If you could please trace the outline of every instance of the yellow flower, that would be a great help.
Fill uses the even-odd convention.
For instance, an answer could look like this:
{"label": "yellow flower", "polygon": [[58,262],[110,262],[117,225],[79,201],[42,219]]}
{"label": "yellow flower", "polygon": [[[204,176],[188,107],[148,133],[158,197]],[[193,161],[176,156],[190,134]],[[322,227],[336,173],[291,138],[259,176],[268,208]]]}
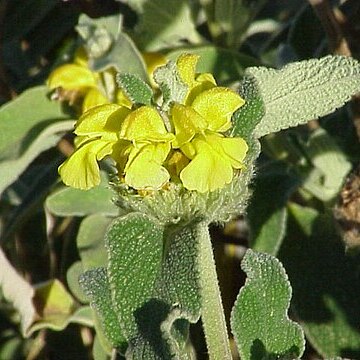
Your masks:
{"label": "yellow flower", "polygon": [[196,65],[199,59],[199,56],[194,54],[182,54],[178,59],[176,63],[179,75],[181,79],[189,88],[184,104],[188,105],[192,103],[195,97],[203,91],[210,89],[216,86],[216,82],[212,74],[206,73],[196,74]]}
{"label": "yellow flower", "polygon": [[160,189],[163,185],[169,181],[170,176],[168,170],[166,170],[163,164],[171,149],[171,142],[176,137],[167,131],[160,115],[155,109],[149,106],[142,106],[128,115],[122,125],[120,133],[120,137],[131,142],[127,150],[128,154],[128,159],[123,171],[125,175],[125,183],[134,188],[140,190],[155,190]]}
{"label": "yellow flower", "polygon": [[223,188],[224,186],[232,181],[234,169],[240,169],[244,166],[242,162],[245,157],[248,148],[246,142],[240,138],[228,138],[216,133],[203,135],[197,135],[188,145],[181,148],[185,155],[192,161],[181,171],[180,176],[183,186],[189,190],[195,190],[202,193],[212,191]]}
{"label": "yellow flower", "polygon": [[76,126],[75,133],[77,136],[75,143],[76,147],[75,151],[59,168],[59,173],[64,183],[69,186],[85,190],[100,184],[100,172],[98,162],[108,155],[112,155],[115,151],[119,141],[118,135],[122,122],[129,113],[131,111],[125,107],[114,104],[105,104],[105,105],[94,107],[81,116]]}
{"label": "yellow flower", "polygon": [[[244,139],[226,137],[224,133],[230,129],[232,115],[245,101],[231,89],[217,86],[211,74],[196,74],[195,69],[198,57],[194,55],[183,55],[176,61],[180,78],[187,85],[188,90],[183,103],[173,103],[168,113],[161,113],[154,107],[147,105],[133,108],[129,105],[105,104],[94,107],[82,115],[76,125],[75,152],[59,168],[59,172],[65,184],[82,189],[88,189],[100,183],[100,172],[98,162],[107,156],[113,159],[118,170],[119,178],[129,186],[140,191],[159,190],[170,180],[181,182],[186,189],[204,193],[220,189],[233,180],[235,171],[243,168],[243,162],[248,148]],[[90,97],[95,88],[91,88],[86,95]],[[85,72],[86,76],[90,79],[89,73]]]}
{"label": "yellow flower", "polygon": [[241,169],[248,148],[246,142],[240,138],[226,138],[222,133],[228,130],[231,126],[231,115],[244,104],[244,100],[237,94],[231,90],[223,87],[216,87],[209,76],[195,76],[195,68],[197,60],[193,55],[184,55],[178,60],[177,64],[181,78],[190,87],[184,104],[174,104],[171,110],[172,120],[174,125],[176,138],[173,143],[174,148],[179,148],[191,161],[180,173],[180,178],[185,188],[202,192],[212,191],[222,188],[232,181],[234,169]]}
{"label": "yellow flower", "polygon": [[100,173],[98,162],[109,155],[116,163],[120,176],[124,175],[125,184],[139,190],[156,190],[161,188],[170,178],[168,171],[164,168],[163,164],[171,149],[170,143],[174,140],[174,134],[168,133],[159,113],[153,108],[149,106],[143,106],[133,111],[125,107],[114,104],[105,104],[93,108],[86,112],[78,121],[75,131],[76,136],[75,143],[76,147],[75,151],[59,168],[60,176],[66,185],[86,190],[100,183]]}
{"label": "yellow flower", "polygon": [[74,63],[62,65],[54,70],[49,76],[47,81],[48,87],[52,90],[61,89],[60,94],[62,91],[64,100],[70,100],[70,105],[80,97],[82,100],[82,113],[96,106],[109,103],[113,100],[120,105],[131,106],[131,102],[126,97],[121,90],[116,89],[112,97],[107,88],[110,82],[112,87],[115,89],[115,71],[111,68],[99,73],[91,71],[88,66],[88,59],[84,49],[80,48],[75,55]]}

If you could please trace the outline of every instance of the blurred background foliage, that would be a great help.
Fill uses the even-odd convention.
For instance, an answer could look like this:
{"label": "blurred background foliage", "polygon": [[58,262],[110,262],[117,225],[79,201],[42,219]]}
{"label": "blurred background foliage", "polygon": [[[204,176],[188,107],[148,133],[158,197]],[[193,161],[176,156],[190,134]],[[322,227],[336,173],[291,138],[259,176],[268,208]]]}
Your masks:
{"label": "blurred background foliage", "polygon": [[[283,262],[293,288],[291,316],[303,326],[307,339],[306,359],[342,357],[360,359],[360,293],[358,248],[360,244],[360,99],[355,97],[351,104],[322,119],[315,119],[307,125],[270,135],[262,139],[262,154],[258,162],[257,176],[252,185],[253,195],[246,214],[223,227],[212,227],[219,275],[227,316],[245,277],[238,265],[247,247],[275,255]],[[0,104],[12,104],[14,126],[22,127],[20,111],[36,118],[55,112],[51,105],[37,104],[34,98],[44,96],[44,90],[32,96],[21,110],[15,100],[26,90],[44,83],[52,70],[61,64],[71,61],[80,42],[76,27],[82,14],[95,19],[117,14],[121,20],[121,33],[129,35],[139,52],[159,52],[170,60],[185,51],[201,54],[198,71],[212,72],[219,83],[235,87],[247,66],[280,67],[290,62],[333,54],[345,55],[360,59],[360,2],[356,0],[329,1],[299,0],[122,0],[0,0]],[[10,180],[1,180],[1,245],[12,266],[32,286],[27,293],[37,314],[36,320],[29,322],[25,339],[21,327],[24,323],[8,297],[3,296],[0,305],[0,359],[107,359],[103,341],[95,336],[93,319],[85,298],[77,284],[77,274],[104,261],[102,237],[108,224],[117,213],[110,201],[112,194],[107,191],[105,178],[103,186],[85,193],[64,188],[58,181],[57,167],[72,150],[72,137],[66,134],[55,146],[49,145]],[[49,124],[34,121],[35,125],[25,129],[18,150],[10,140],[2,139],[0,158],[5,161],[16,159],[16,154]],[[199,359],[206,358],[200,326],[192,327],[192,336]],[[56,109],[58,118],[69,119],[75,115],[70,108]],[[108,54],[106,63],[115,63],[121,55],[121,47]],[[0,167],[2,179],[6,178],[9,162]],[[0,277],[10,276],[3,260]],[[6,119],[0,110],[0,129]],[[95,61],[93,67],[104,65]]]}

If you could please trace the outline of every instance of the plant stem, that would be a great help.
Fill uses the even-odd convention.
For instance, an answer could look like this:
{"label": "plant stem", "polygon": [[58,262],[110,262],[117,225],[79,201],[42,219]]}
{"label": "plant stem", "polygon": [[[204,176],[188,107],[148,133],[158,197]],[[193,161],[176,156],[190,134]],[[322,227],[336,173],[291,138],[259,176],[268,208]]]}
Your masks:
{"label": "plant stem", "polygon": [[201,315],[207,346],[210,360],[230,360],[232,359],[225,319],[217,276],[211,241],[209,234],[208,226],[205,222],[199,225],[199,257],[200,279],[202,306],[202,311]]}
{"label": "plant stem", "polygon": [[110,360],[116,360],[117,358],[117,350],[116,349],[112,349],[111,356]]}

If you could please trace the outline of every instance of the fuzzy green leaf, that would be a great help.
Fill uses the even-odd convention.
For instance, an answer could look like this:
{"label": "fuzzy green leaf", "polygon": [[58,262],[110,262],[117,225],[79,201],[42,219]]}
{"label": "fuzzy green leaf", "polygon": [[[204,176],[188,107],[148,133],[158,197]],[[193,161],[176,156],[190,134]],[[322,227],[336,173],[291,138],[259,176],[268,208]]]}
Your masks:
{"label": "fuzzy green leaf", "polygon": [[241,0],[226,0],[218,1],[200,0],[200,2],[203,6],[206,12],[209,30],[214,38],[221,39],[224,44],[229,48],[239,48],[241,43],[246,38],[246,31],[252,22],[251,21],[266,3],[266,0],[260,0],[253,2],[249,2]]}
{"label": "fuzzy green leaf", "polygon": [[81,190],[68,187],[60,190],[50,195],[46,201],[46,207],[54,214],[60,216],[84,216],[96,213],[99,213],[105,215],[114,216],[118,215],[119,210],[118,209],[113,202],[114,193],[109,189],[107,177],[102,172],[102,180],[100,185],[86,191]]}
{"label": "fuzzy green leaf", "polygon": [[303,170],[304,182],[303,187],[322,201],[328,201],[337,196],[346,176],[351,169],[352,165],[335,141],[324,129],[319,128],[312,133],[307,144],[303,145],[302,150],[306,155],[307,159],[310,159],[312,165]]}
{"label": "fuzzy green leaf", "polygon": [[80,284],[88,298],[89,298],[91,307],[96,310],[96,313],[99,317],[101,326],[101,330],[105,335],[107,339],[113,347],[119,348],[123,350],[126,345],[126,340],[122,334],[119,322],[111,301],[111,297],[110,286],[108,280],[107,272],[105,268],[96,268],[85,272],[80,278]]}
{"label": "fuzzy green leaf", "polygon": [[245,100],[245,104],[233,115],[233,121],[232,136],[242,137],[246,140],[252,139],[254,130],[261,120],[265,114],[265,110],[264,103],[257,87],[256,82],[253,78],[247,77],[242,82],[239,89],[239,93],[241,97]]}
{"label": "fuzzy green leaf", "polygon": [[288,318],[287,311],[290,305],[291,287],[284,269],[279,261],[273,256],[248,250],[242,261],[242,269],[247,273],[247,280],[240,292],[231,315],[231,325],[239,350],[240,356],[243,360],[286,357],[293,358],[299,358],[303,354],[305,346],[304,336],[300,326]]}
{"label": "fuzzy green leaf", "polygon": [[345,104],[351,97],[360,91],[360,65],[358,61],[349,57],[339,56],[327,56],[323,58],[292,63],[279,70],[257,67],[248,68],[245,73],[245,81],[249,77],[255,80],[265,106],[265,115],[257,126],[254,133],[255,137],[261,137],[267,134],[308,122],[310,120],[329,114]]}
{"label": "fuzzy green leaf", "polygon": [[145,64],[139,51],[131,38],[121,31],[121,16],[115,15],[94,19],[82,14],[77,27],[77,31],[83,39],[89,56],[89,65],[95,71],[101,71],[112,67],[121,72],[135,74],[146,81],[148,77]]}
{"label": "fuzzy green leaf", "polygon": [[96,335],[94,339],[92,351],[92,355],[94,360],[110,360],[110,357],[107,351],[103,347],[100,340],[98,335]]}
{"label": "fuzzy green leaf", "polygon": [[96,71],[104,70],[109,67],[113,66],[117,71],[122,72],[135,74],[145,81],[147,81],[148,77],[145,64],[141,55],[141,54],[134,43],[129,36],[124,33],[119,33],[119,34],[113,45],[108,53],[104,56],[100,58],[94,60],[90,62],[91,67]]}
{"label": "fuzzy green leaf", "polygon": [[47,97],[48,89],[44,86],[39,86],[27,90],[11,102],[9,102],[0,107],[0,158],[9,160],[19,156],[33,139],[35,138],[44,127],[56,121],[68,119],[70,117],[62,111],[61,105],[57,102],[52,101]]}
{"label": "fuzzy green leaf", "polygon": [[354,359],[360,358],[360,285],[358,279],[359,262],[357,257],[353,258],[346,256],[345,251],[334,225],[334,221],[332,216],[320,214],[314,209],[293,204],[289,205],[289,217],[288,232],[281,249],[279,256],[285,267],[293,288],[293,300],[292,305],[310,343],[323,358],[333,358],[337,356]]}
{"label": "fuzzy green leaf", "polygon": [[107,233],[106,238],[109,254],[109,261],[108,270],[114,308],[118,316],[125,335],[129,343],[128,356],[134,359],[141,359],[145,358],[158,359],[170,358],[170,354],[176,353],[186,355],[185,342],[187,338],[188,321],[194,322],[199,318],[200,302],[197,289],[196,254],[196,228],[190,226],[170,233],[164,233],[164,229],[149,217],[141,214],[134,213],[122,218],[115,220]]}
{"label": "fuzzy green leaf", "polygon": [[94,268],[107,266],[107,253],[105,247],[104,237],[107,229],[112,219],[100,214],[94,214],[87,217],[82,221],[78,232],[76,242],[84,271]]}
{"label": "fuzzy green leaf", "polygon": [[134,312],[142,306],[151,297],[152,285],[154,283],[161,260],[162,250],[162,237],[163,229],[158,227],[155,223],[145,216],[138,214],[131,214],[115,220],[106,235],[106,245],[108,249],[109,259],[108,271],[110,284],[113,295],[114,307],[119,316],[123,325],[124,333],[129,340],[136,336],[137,328]]}
{"label": "fuzzy green leaf", "polygon": [[[42,318],[37,320],[29,329],[27,336],[31,335],[35,332],[44,329],[48,329],[56,331],[61,331],[65,329],[70,323],[77,324],[88,327],[93,327],[94,325],[92,310],[89,306],[82,306],[74,311],[73,313],[56,314],[52,313],[50,316],[46,316]],[[63,299],[59,298],[59,301],[63,301]],[[50,310],[53,311],[53,309]]]}
{"label": "fuzzy green leaf", "polygon": [[59,141],[66,131],[68,131],[73,128],[73,121],[67,120],[68,121],[63,121],[50,125],[40,132],[33,142],[31,142],[24,152],[16,159],[6,160],[0,163],[0,171],[1,175],[0,182],[0,194],[10,185],[18,179],[18,178],[38,155],[52,147],[54,147]]}
{"label": "fuzzy green leaf", "polygon": [[76,308],[73,299],[59,280],[55,279],[40,284],[35,287],[35,292],[33,301],[36,307],[37,313],[39,315],[34,322],[29,328],[26,335],[30,336],[32,333],[41,329],[50,329],[60,331],[64,329],[71,322],[81,324],[87,326],[93,326],[93,320],[90,307],[86,306]]}
{"label": "fuzzy green leaf", "polygon": [[99,58],[105,55],[110,49],[119,32],[119,27],[120,17],[117,15],[94,19],[82,14],[79,19],[78,25],[76,27],[77,31],[83,40],[88,53],[91,58]]}
{"label": "fuzzy green leaf", "polygon": [[175,102],[182,103],[186,95],[188,88],[186,84],[182,82],[178,73],[175,61],[170,61],[164,66],[158,67],[155,71],[153,75],[155,81],[159,86],[162,92],[163,96],[163,108],[166,109],[170,102],[174,101]]}
{"label": "fuzzy green leaf", "polygon": [[54,187],[58,180],[57,169],[64,157],[60,156],[53,159],[48,159],[47,163],[37,164],[33,164],[26,169],[24,173],[22,173],[20,181],[17,181],[7,188],[3,197],[8,196],[11,203],[16,205],[16,208],[9,214],[6,225],[2,233],[2,238],[4,242],[11,238],[17,230],[23,226],[24,221],[29,215],[33,213],[34,206],[38,206],[39,202],[43,202],[49,192],[49,187]]}
{"label": "fuzzy green leaf", "polygon": [[134,8],[139,14],[139,21],[135,30],[136,34],[137,42],[148,51],[154,51],[170,46],[175,47],[182,44],[184,40],[193,43],[199,42],[200,37],[196,30],[192,12],[191,5],[187,0],[167,0],[169,1],[157,0],[148,1],[140,0],[127,0],[130,6]]}
{"label": "fuzzy green leaf", "polygon": [[254,181],[255,188],[247,210],[247,216],[250,227],[250,245],[252,249],[261,252],[265,252],[272,255],[276,255],[285,236],[287,215],[286,203],[289,197],[299,184],[299,180],[294,174],[290,174],[283,166],[272,164],[272,170],[270,173],[268,168],[263,172],[259,168],[259,173]]}
{"label": "fuzzy green leaf", "polygon": [[71,292],[79,301],[83,303],[87,303],[88,301],[87,297],[86,296],[82,290],[79,284],[79,280],[80,276],[84,271],[83,265],[82,265],[81,261],[76,261],[71,265],[66,274],[66,276],[67,284]]}
{"label": "fuzzy green leaf", "polygon": [[151,105],[153,94],[151,87],[137,76],[133,74],[127,73],[118,73],[116,79],[119,86],[125,93],[133,103],[138,104]]}

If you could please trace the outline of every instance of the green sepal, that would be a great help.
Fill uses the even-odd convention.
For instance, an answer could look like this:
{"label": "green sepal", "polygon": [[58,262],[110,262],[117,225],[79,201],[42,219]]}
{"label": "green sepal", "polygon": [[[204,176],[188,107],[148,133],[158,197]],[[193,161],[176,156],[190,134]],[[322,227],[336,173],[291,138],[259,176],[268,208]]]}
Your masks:
{"label": "green sepal", "polygon": [[136,75],[128,73],[117,73],[116,80],[118,85],[125,93],[131,101],[135,104],[152,105],[153,92],[150,86],[146,83],[140,78]]}
{"label": "green sepal", "polygon": [[292,290],[283,266],[276,258],[268,254],[255,252],[249,249],[242,260],[242,269],[247,273],[247,280],[244,286],[240,291],[231,315],[231,327],[235,337],[241,359],[246,360],[255,359],[300,358],[304,352],[305,344],[304,335],[300,326],[288,318],[287,311],[289,307]]}

